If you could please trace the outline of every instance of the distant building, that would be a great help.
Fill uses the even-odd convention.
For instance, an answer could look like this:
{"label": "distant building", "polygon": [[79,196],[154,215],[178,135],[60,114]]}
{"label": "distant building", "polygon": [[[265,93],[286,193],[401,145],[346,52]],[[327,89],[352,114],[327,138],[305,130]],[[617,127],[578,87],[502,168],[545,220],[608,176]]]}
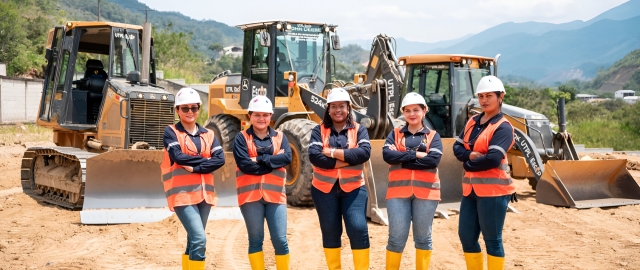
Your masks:
{"label": "distant building", "polygon": [[623,99],[624,97],[635,96],[635,91],[633,90],[617,90],[619,91],[615,91],[615,98],[618,98]]}
{"label": "distant building", "polygon": [[597,95],[585,94],[578,94],[577,93],[576,98],[582,100],[583,102],[587,102],[593,100],[593,99],[597,99],[598,97]]}
{"label": "distant building", "polygon": [[635,104],[640,98],[640,96],[626,96],[622,99],[626,102],[630,104]]}
{"label": "distant building", "polygon": [[243,49],[241,47],[233,46],[227,46],[229,47],[224,47],[222,51],[220,52],[220,56],[225,55],[229,55],[235,57],[242,57],[242,53]]}

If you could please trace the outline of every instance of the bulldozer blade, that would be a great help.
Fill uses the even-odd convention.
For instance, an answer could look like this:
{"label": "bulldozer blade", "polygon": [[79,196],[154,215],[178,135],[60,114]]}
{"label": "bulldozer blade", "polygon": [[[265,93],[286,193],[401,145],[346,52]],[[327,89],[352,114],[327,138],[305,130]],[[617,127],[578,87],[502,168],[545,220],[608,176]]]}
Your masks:
{"label": "bulldozer blade", "polygon": [[[163,157],[163,151],[147,150],[114,150],[87,159],[83,210],[80,212],[82,224],[108,224],[154,222],[162,220],[173,214],[168,208],[163,187],[160,167]],[[235,196],[235,164],[231,153],[225,153],[226,165],[216,171],[214,182],[216,196],[218,200],[216,207],[212,207],[209,219],[237,219],[241,217]],[[226,171],[232,171],[231,177],[227,177]]]}
{"label": "bulldozer blade", "polygon": [[[453,145],[456,139],[446,138],[442,138],[443,154],[438,168],[438,172],[441,186],[440,190],[441,194],[441,200],[436,210],[436,215],[440,217],[447,218],[452,214],[459,214],[460,203],[462,196],[462,180],[464,173],[461,162],[457,160],[453,152]],[[371,169],[374,181],[369,181],[375,188],[375,194],[369,193],[369,205],[368,209],[375,209],[374,204],[379,210],[381,216],[387,217],[386,200],[386,195],[388,187],[388,171],[389,165],[383,160],[382,153],[382,149],[385,141],[381,140],[371,140],[371,157],[370,161],[372,164]],[[371,211],[367,211],[368,217]]]}
{"label": "bulldozer blade", "polygon": [[173,213],[168,209],[161,179],[160,165],[164,152],[155,150],[113,150],[88,158],[86,162],[86,177],[83,209],[80,213],[82,224],[112,224],[125,223],[156,222],[168,217]]}
{"label": "bulldozer blade", "polygon": [[627,159],[617,160],[579,160],[573,161],[551,160],[545,164],[545,170],[537,185],[536,192],[536,199],[537,203],[576,208],[608,207],[635,204],[640,204],[640,187],[626,168]]}
{"label": "bulldozer blade", "polygon": [[214,172],[214,183],[217,200],[216,206],[212,208],[208,220],[244,220],[238,205],[238,201],[236,189],[236,168],[237,166],[232,152],[224,152],[225,165]]}

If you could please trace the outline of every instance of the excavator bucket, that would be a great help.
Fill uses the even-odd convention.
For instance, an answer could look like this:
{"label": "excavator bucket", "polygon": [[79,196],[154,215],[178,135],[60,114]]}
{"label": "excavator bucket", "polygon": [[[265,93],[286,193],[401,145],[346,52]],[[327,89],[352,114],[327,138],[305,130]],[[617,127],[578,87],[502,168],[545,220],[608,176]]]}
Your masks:
{"label": "excavator bucket", "polygon": [[[464,173],[461,162],[456,159],[453,153],[453,145],[456,139],[442,138],[443,150],[443,154],[438,168],[441,185],[441,200],[435,214],[441,217],[447,218],[450,214],[459,212],[459,208],[462,195],[462,180]],[[365,172],[369,193],[369,205],[367,215],[375,222],[378,220],[387,220],[386,200],[386,196],[388,185],[388,171],[389,165],[383,160],[382,153],[382,148],[385,142],[384,140],[371,140],[371,169],[366,169]],[[373,186],[373,188],[368,187]]]}
{"label": "excavator bucket", "polygon": [[640,204],[640,187],[626,168],[627,159],[617,160],[579,160],[573,161],[551,160],[546,163],[544,172],[536,187],[536,199],[538,203],[576,208],[608,207],[635,204]]}
{"label": "excavator bucket", "polygon": [[[163,157],[163,152],[155,150],[114,150],[86,159],[86,178],[83,209],[80,214],[82,224],[106,224],[156,222],[168,217],[173,214],[168,208],[163,187],[160,167]],[[235,196],[235,164],[231,153],[225,153],[226,165],[222,168],[216,171],[214,183],[218,200],[217,207],[213,207],[209,219],[237,219],[240,213]]]}

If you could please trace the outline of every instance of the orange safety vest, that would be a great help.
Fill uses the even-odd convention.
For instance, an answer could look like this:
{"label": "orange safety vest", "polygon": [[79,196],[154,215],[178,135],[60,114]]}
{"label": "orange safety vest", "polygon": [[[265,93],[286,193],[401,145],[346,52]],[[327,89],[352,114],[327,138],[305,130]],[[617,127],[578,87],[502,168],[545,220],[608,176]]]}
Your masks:
{"label": "orange safety vest", "polygon": [[[174,211],[174,206],[182,206],[198,204],[204,200],[209,204],[215,205],[214,192],[214,178],[213,173],[203,174],[189,172],[175,162],[174,161],[172,166],[170,158],[166,149],[164,149],[164,158],[161,164],[162,178],[164,189],[170,211]],[[193,156],[197,156],[198,152],[193,151],[196,147],[192,140],[187,137],[187,133],[178,131],[174,125],[170,125],[171,129],[175,132],[179,144],[183,153]],[[214,134],[210,129],[209,131],[200,134],[201,143],[200,156],[204,158],[212,158],[209,149],[213,144],[215,139]]]}
{"label": "orange safety vest", "polygon": [[[242,205],[249,202],[259,201],[262,197],[266,202],[281,204],[286,204],[286,192],[285,188],[286,178],[286,170],[282,168],[275,169],[270,173],[259,175],[244,174],[237,166],[236,171],[236,188],[238,196],[238,204]],[[257,152],[253,136],[248,134],[245,129],[241,132],[247,144],[249,157],[257,157]],[[283,132],[276,131],[277,135],[272,138],[273,154],[277,154],[280,150],[283,138]]]}
{"label": "orange safety vest", "polygon": [[[440,182],[437,168],[431,169],[417,170],[402,168],[402,164],[398,164],[389,166],[389,173],[388,177],[389,181],[386,199],[401,198],[407,198],[414,194],[416,198],[428,200],[435,200],[440,201]],[[403,152],[407,150],[402,140],[404,135],[400,128],[395,128],[394,131],[396,150]],[[436,133],[434,130],[425,135],[427,153]]]}
{"label": "orange safety vest", "polygon": [[[364,164],[356,164],[358,165],[349,166],[336,169],[325,169],[313,166],[313,176],[312,185],[316,188],[325,193],[329,193],[337,180],[339,179],[340,188],[346,192],[350,192],[364,185],[363,170]],[[357,145],[357,132],[360,126],[357,122],[354,128],[348,128],[348,149],[355,148]],[[323,148],[330,148],[329,141],[331,130],[331,128],[326,128],[322,123],[320,126],[321,135],[323,142]]]}
{"label": "orange safety vest", "polygon": [[[479,197],[491,197],[502,196],[514,193],[515,189],[510,175],[510,171],[506,153],[498,167],[484,171],[476,172],[471,172],[465,171],[464,177],[462,182],[463,192],[463,196],[468,196],[473,189]],[[491,147],[489,144],[494,133],[501,123],[506,122],[510,124],[503,116],[497,123],[488,125],[478,136],[475,142],[473,151],[478,152],[485,155]],[[464,146],[466,150],[471,150],[469,143],[471,132],[464,135]],[[466,124],[465,130],[469,131],[477,124],[473,117]],[[512,141],[510,148],[512,147],[514,142]],[[506,151],[507,149],[502,149]]]}

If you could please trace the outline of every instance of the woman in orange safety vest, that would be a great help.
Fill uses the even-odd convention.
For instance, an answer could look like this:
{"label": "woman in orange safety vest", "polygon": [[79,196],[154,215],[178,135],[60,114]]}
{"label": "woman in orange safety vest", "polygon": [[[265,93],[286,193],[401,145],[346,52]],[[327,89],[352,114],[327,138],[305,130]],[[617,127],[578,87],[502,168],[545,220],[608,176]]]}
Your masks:
{"label": "woman in orange safety vest", "polygon": [[502,242],[502,234],[508,203],[517,201],[515,190],[511,177],[506,152],[514,145],[513,128],[501,112],[502,102],[506,93],[502,83],[496,76],[486,76],[481,78],[476,89],[478,100],[483,112],[470,119],[454,145],[454,154],[463,164],[465,172],[462,182],[463,192],[460,208],[459,229],[458,233],[461,241],[468,270],[483,269],[483,258],[478,240],[481,232],[487,249],[487,261],[489,270],[499,270],[504,269],[504,259],[505,255]]}
{"label": "woman in orange safety vest", "polygon": [[248,251],[250,264],[253,270],[265,270],[265,264],[263,251],[264,229],[264,220],[266,219],[275,253],[276,269],[281,270],[289,269],[289,252],[287,238],[287,205],[285,188],[286,174],[284,167],[290,163],[292,156],[288,140],[282,133],[269,127],[273,113],[273,107],[271,101],[265,96],[258,95],[251,100],[248,108],[248,112],[251,125],[248,129],[238,133],[234,141],[233,153],[237,165],[236,174],[236,185],[239,205],[247,228],[249,244]]}
{"label": "woman in orange safety vest", "polygon": [[432,249],[432,226],[434,215],[440,199],[440,184],[437,167],[442,155],[442,145],[440,137],[437,132],[426,127],[423,121],[428,109],[424,97],[417,93],[411,92],[406,94],[402,101],[401,107],[406,123],[404,127],[396,128],[389,134],[383,147],[383,159],[390,164],[386,206],[389,219],[389,233],[386,256],[386,269],[400,269],[401,257],[409,235],[409,230],[413,222],[413,234],[416,250],[416,269],[425,270],[429,268]]}
{"label": "woman in orange safety vest", "polygon": [[163,140],[164,148],[164,157],[161,167],[164,190],[170,210],[175,212],[187,232],[187,245],[186,250],[182,257],[182,268],[194,270],[205,269],[206,238],[205,229],[211,206],[215,205],[213,172],[225,164],[223,151],[212,131],[202,127],[196,123],[201,103],[199,95],[193,88],[182,88],[175,97],[175,108],[180,120],[177,124],[165,128]]}
{"label": "woman in orange safety vest", "polygon": [[350,94],[342,88],[333,88],[327,96],[327,107],[324,114],[323,122],[312,130],[308,152],[310,161],[313,165],[313,177],[311,191],[311,196],[318,214],[326,260],[329,269],[341,269],[341,237],[343,230],[342,224],[343,219],[352,250],[355,270],[368,269],[369,265],[369,239],[366,215],[367,193],[364,183],[363,172],[364,163],[369,160],[371,147],[367,130],[353,120],[350,104]]}

